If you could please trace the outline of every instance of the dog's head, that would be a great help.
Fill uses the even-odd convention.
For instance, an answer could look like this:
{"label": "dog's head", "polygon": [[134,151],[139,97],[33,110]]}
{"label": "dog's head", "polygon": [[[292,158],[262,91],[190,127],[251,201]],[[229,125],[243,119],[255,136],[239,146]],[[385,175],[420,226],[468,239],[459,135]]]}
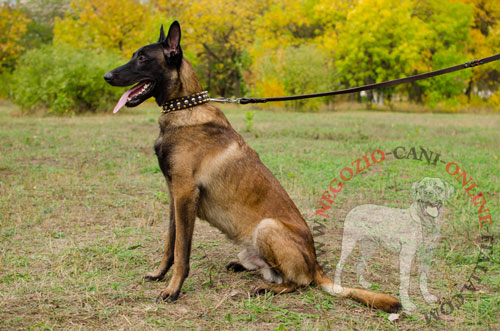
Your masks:
{"label": "dog's head", "polygon": [[127,63],[110,71],[104,75],[104,79],[112,86],[125,86],[136,85],[124,93],[120,99],[113,112],[115,113],[125,105],[128,107],[135,107],[151,97],[155,97],[158,103],[165,101],[168,97],[178,86],[178,70],[181,65],[183,56],[180,44],[181,36],[180,24],[176,21],[171,24],[167,37],[165,35],[162,24],[160,31],[160,36],[158,42],[144,46],[137,50],[133,55],[131,60]]}
{"label": "dog's head", "polygon": [[445,201],[450,199],[454,192],[454,187],[439,178],[434,178],[426,177],[418,182],[413,182],[412,188],[413,196],[425,214],[434,218],[440,215],[440,213]]}

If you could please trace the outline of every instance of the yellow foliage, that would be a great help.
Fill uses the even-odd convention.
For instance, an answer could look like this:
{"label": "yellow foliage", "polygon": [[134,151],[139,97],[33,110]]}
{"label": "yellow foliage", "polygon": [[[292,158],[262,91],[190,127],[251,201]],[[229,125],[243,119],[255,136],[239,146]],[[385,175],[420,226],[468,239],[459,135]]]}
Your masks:
{"label": "yellow foliage", "polygon": [[[325,77],[329,76],[326,88],[332,88],[333,84],[354,85],[391,79],[439,68],[474,58],[481,58],[500,51],[500,1],[495,0],[247,0],[72,0],[63,19],[56,19],[54,31],[54,43],[65,43],[79,48],[111,51],[127,58],[140,46],[157,41],[159,26],[163,23],[167,27],[174,19],[180,22],[182,29],[182,46],[187,58],[192,61],[204,85],[214,94],[232,96],[248,90],[260,96],[275,96],[291,93],[291,86],[298,82],[284,79],[295,75],[289,67],[305,68],[297,72],[313,72],[306,66],[320,63]],[[22,35],[26,33],[29,20],[26,16],[0,2],[0,64],[13,63],[23,49]],[[474,91],[494,90],[499,83],[500,62],[473,69],[472,76],[455,76],[470,94],[485,95]],[[419,88],[411,91],[408,85],[391,90],[395,93],[407,94],[412,98],[432,90],[434,100],[464,93],[460,84],[450,84],[443,78],[440,85],[444,92],[435,88],[439,79],[413,84]],[[309,57],[294,64],[293,58],[304,56],[293,49],[302,49]],[[443,88],[458,85],[458,92]],[[307,49],[314,50],[314,54],[307,53]],[[282,64],[288,60],[288,67]]]}
{"label": "yellow foliage", "polygon": [[72,0],[71,9],[63,19],[57,19],[54,28],[54,39],[56,43],[62,42],[79,48],[90,49],[104,49],[113,51],[127,58],[131,56],[134,51],[145,44],[155,42],[155,37],[159,32],[159,26],[166,21],[165,15],[139,0]]}
{"label": "yellow foliage", "polygon": [[499,88],[488,100],[488,104],[490,105],[498,111],[499,109],[500,111],[500,90]]}
{"label": "yellow foliage", "polygon": [[[261,77],[261,79],[255,83],[255,91],[258,95],[268,97],[280,97],[286,95],[286,94],[283,82],[279,80],[275,77]],[[280,107],[284,106],[284,102],[277,102],[269,105],[267,103],[260,105],[265,108],[272,107]]]}
{"label": "yellow foliage", "polygon": [[[471,29],[471,41],[468,47],[471,57],[477,59],[486,57],[500,52],[500,40],[499,36],[500,28],[500,1],[496,0],[458,0],[471,5],[474,9],[474,23]],[[486,78],[494,67],[500,70],[500,66],[493,64],[492,65],[482,66],[475,69],[471,81],[476,83]]]}
{"label": "yellow foliage", "polygon": [[2,67],[13,66],[16,60],[24,49],[24,48],[20,42],[27,30],[27,26],[30,21],[23,13],[1,1],[0,6],[0,72],[2,71]]}

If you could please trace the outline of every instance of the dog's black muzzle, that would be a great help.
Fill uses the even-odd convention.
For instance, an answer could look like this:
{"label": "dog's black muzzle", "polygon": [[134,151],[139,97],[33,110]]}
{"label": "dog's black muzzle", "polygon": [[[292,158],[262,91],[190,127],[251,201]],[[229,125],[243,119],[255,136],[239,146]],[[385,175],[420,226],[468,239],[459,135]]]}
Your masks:
{"label": "dog's black muzzle", "polygon": [[112,72],[112,71],[108,72],[104,75],[104,80],[109,83],[111,84],[112,80],[113,80],[114,76]]}
{"label": "dog's black muzzle", "polygon": [[126,87],[137,83],[142,81],[149,80],[153,80],[149,75],[142,72],[137,72],[134,67],[133,63],[129,62],[108,72],[104,76],[104,80],[109,84],[113,86]]}

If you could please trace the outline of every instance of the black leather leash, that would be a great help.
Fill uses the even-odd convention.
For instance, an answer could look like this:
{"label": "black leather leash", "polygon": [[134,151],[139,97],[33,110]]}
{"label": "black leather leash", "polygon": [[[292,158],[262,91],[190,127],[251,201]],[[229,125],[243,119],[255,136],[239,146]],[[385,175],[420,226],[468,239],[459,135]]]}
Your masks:
{"label": "black leather leash", "polygon": [[478,60],[474,60],[466,63],[438,70],[426,73],[414,75],[408,77],[379,83],[371,84],[341,90],[326,92],[282,97],[260,98],[240,98],[236,99],[224,98],[209,98],[208,101],[228,103],[248,104],[255,103],[262,103],[294,100],[312,98],[336,95],[347,94],[364,91],[389,87],[401,84],[429,78],[469,68],[499,60],[500,58],[500,54],[495,55]]}

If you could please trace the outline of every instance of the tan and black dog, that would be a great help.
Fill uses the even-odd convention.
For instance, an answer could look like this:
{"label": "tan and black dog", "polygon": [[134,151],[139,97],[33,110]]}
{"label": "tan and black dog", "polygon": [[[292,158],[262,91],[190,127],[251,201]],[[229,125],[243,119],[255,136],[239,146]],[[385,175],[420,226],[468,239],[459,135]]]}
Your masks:
{"label": "tan and black dog", "polygon": [[[182,110],[165,112],[159,119],[160,133],[155,145],[155,149],[161,169],[166,179],[170,196],[170,223],[162,260],[158,269],[146,275],[149,280],[161,280],[173,264],[174,268],[168,287],[161,291],[158,298],[169,301],[177,300],[184,281],[189,272],[189,261],[194,225],[196,216],[207,221],[244,248],[238,256],[239,262],[233,262],[228,268],[235,270],[260,270],[264,279],[275,284],[259,289],[280,293],[291,292],[298,288],[316,284],[329,293],[335,293],[333,282],[326,275],[317,262],[312,234],[296,206],[275,177],[263,164],[256,153],[231,126],[222,112],[209,103],[202,103]],[[161,27],[159,42],[139,48],[128,63],[109,72],[104,76],[107,82],[115,86],[127,86],[139,83],[124,94],[115,108],[115,112],[124,105],[133,107],[154,96],[159,106],[173,99],[194,95],[203,89],[189,62],[184,59],[180,45],[181,31],[178,22],[173,22],[166,37]],[[366,290],[343,288],[340,294],[388,312],[396,312],[401,304],[393,297]]]}

